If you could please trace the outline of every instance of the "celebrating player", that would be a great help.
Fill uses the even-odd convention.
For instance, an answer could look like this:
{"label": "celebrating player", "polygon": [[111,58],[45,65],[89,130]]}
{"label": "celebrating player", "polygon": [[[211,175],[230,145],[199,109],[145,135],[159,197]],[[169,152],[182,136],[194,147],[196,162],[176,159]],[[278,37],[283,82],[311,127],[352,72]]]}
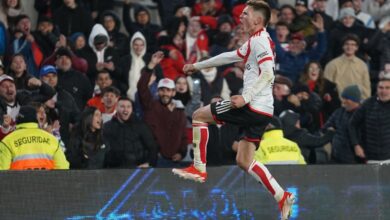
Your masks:
{"label": "celebrating player", "polygon": [[185,73],[190,74],[201,69],[213,67],[241,61],[245,61],[245,69],[242,95],[234,95],[230,99],[205,106],[197,110],[193,115],[193,131],[194,163],[190,167],[183,169],[172,169],[173,172],[181,177],[199,182],[203,182],[207,179],[206,166],[206,148],[208,140],[208,123],[220,123],[225,122],[242,126],[244,133],[244,137],[240,140],[236,158],[238,166],[246,171],[265,186],[268,191],[272,194],[279,205],[281,211],[282,219],[288,219],[291,213],[291,208],[294,201],[294,195],[283,190],[264,165],[254,159],[254,155],[255,151],[259,145],[260,139],[273,114],[273,104],[272,87],[274,79],[274,45],[265,29],[270,19],[271,12],[269,7],[263,0],[249,0],[240,17],[244,30],[250,34],[250,38],[238,50],[224,53],[204,61],[185,65],[183,69]]}

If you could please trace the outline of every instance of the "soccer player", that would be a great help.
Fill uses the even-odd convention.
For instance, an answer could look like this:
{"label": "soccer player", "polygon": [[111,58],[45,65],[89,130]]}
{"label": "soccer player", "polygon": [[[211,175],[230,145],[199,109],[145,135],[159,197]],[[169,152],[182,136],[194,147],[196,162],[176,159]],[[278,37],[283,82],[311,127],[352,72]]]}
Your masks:
{"label": "soccer player", "polygon": [[202,107],[193,113],[193,131],[194,163],[190,167],[183,169],[173,169],[172,172],[180,177],[200,182],[204,182],[207,178],[206,167],[206,147],[208,140],[208,123],[221,123],[223,122],[232,123],[243,127],[244,133],[244,137],[240,140],[236,158],[238,166],[246,171],[265,186],[268,191],[272,194],[279,205],[281,211],[282,219],[288,219],[291,213],[291,208],[294,201],[294,195],[283,190],[264,165],[254,159],[254,154],[265,128],[271,120],[273,113],[273,102],[272,89],[274,78],[274,45],[265,29],[270,19],[271,12],[269,7],[263,0],[249,0],[240,16],[240,20],[245,30],[251,35],[247,42],[236,51],[226,52],[204,61],[185,65],[183,69],[185,73],[190,74],[201,69],[208,68],[241,61],[245,61],[245,67],[243,89],[242,95],[233,95],[230,100],[226,100]]}

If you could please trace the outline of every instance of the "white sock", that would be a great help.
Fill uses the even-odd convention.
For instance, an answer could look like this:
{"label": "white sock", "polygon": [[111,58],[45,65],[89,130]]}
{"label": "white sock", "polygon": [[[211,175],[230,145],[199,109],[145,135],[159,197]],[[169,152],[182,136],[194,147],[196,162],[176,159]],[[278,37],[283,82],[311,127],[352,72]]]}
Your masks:
{"label": "white sock", "polygon": [[281,187],[273,177],[265,166],[261,163],[255,160],[254,159],[251,165],[248,170],[249,175],[250,174],[268,190],[274,197],[277,202],[278,202],[282,199],[284,192],[284,191]]}
{"label": "white sock", "polygon": [[193,140],[194,160],[194,165],[198,170],[202,172],[206,172],[206,165],[207,145],[209,136],[208,125],[207,123],[197,121],[193,121]]}

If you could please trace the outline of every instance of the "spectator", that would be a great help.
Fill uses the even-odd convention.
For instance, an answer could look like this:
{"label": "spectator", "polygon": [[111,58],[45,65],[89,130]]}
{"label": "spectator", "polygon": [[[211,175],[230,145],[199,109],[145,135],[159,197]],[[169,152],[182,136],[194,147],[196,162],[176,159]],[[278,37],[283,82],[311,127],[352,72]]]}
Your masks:
{"label": "spectator", "polygon": [[[367,49],[371,58],[370,63],[370,69],[371,73],[376,73],[384,69],[386,63],[390,63],[390,15],[381,20],[378,26],[379,28],[371,37],[367,43],[366,46]],[[372,78],[377,79],[377,77],[373,74],[371,74]]]}
{"label": "spectator", "polygon": [[[360,107],[361,97],[361,93],[359,87],[356,85],[352,85],[345,88],[341,95],[342,99],[342,107],[336,110],[327,121],[323,127],[323,129],[334,128],[336,131],[333,137],[332,142],[332,150],[331,157],[332,161],[336,163],[349,164],[353,164],[358,162],[358,158],[355,154],[354,148],[349,137],[349,131],[348,129],[349,121],[354,112]],[[361,135],[361,132],[358,133]]]}
{"label": "spectator", "polygon": [[383,17],[387,16],[390,12],[390,2],[385,0],[374,0],[370,1],[365,1],[363,2],[362,11],[363,11],[373,16],[374,20],[377,21],[381,20]]}
{"label": "spectator", "polygon": [[164,78],[169,78],[173,80],[180,76],[184,76],[183,68],[185,63],[185,60],[183,55],[179,49],[174,45],[173,40],[171,37],[165,36],[161,36],[160,38],[159,36],[159,41],[160,49],[165,53],[164,58],[161,62],[162,71],[163,71]]}
{"label": "spectator", "polygon": [[62,140],[60,133],[60,125],[59,120],[52,120],[52,118],[49,118],[46,112],[46,108],[45,104],[41,103],[34,102],[30,104],[30,105],[36,109],[37,115],[38,127],[41,129],[46,131],[56,137],[59,142],[60,149],[65,153],[66,149],[63,141]]}
{"label": "spectator", "polygon": [[[129,36],[133,36],[137,32],[141,32],[145,38],[148,46],[147,49],[148,53],[151,53],[157,50],[157,38],[158,34],[161,30],[161,26],[151,23],[151,17],[149,12],[144,6],[137,4],[131,3],[131,0],[125,0],[123,10],[123,20],[124,24]],[[133,16],[136,21],[132,21],[129,12],[132,7],[134,12]]]}
{"label": "spectator", "polygon": [[22,5],[21,0],[16,0],[12,1],[6,0],[1,0],[0,11],[0,22],[2,22],[8,30],[12,33],[15,27],[17,18],[20,15],[24,13],[24,10]]}
{"label": "spectator", "polygon": [[275,43],[276,55],[276,61],[280,69],[277,69],[282,75],[287,77],[295,83],[299,78],[300,73],[302,73],[304,65],[310,60],[320,60],[324,54],[326,50],[326,35],[324,31],[324,26],[322,16],[318,15],[315,22],[313,20],[313,25],[315,25],[318,30],[317,38],[318,42],[317,46],[313,48],[306,48],[306,43],[302,34],[293,34],[289,42],[289,51],[286,52],[281,46],[275,36],[274,31],[270,31],[270,35]]}
{"label": "spectator", "polygon": [[355,12],[356,18],[357,19],[362,22],[364,26],[371,29],[375,29],[375,22],[373,18],[370,14],[366,13],[361,10],[362,8],[362,0],[353,0],[353,7]]}
{"label": "spectator", "polygon": [[[199,71],[192,74],[192,79],[200,79],[201,85],[201,93],[202,99],[201,99],[204,105],[209,105],[212,98],[212,97],[216,96],[220,96],[225,100],[230,100],[230,96],[231,92],[228,85],[226,80],[223,76],[221,72],[220,74],[215,66],[210,68],[202,69]],[[206,57],[200,60],[205,60],[209,58],[207,57]]]}
{"label": "spectator", "polygon": [[290,31],[288,27],[287,23],[283,22],[284,21],[280,21],[275,24],[275,32],[276,38],[280,45],[285,51],[289,51],[289,39]]}
{"label": "spectator", "polygon": [[51,18],[45,17],[41,17],[38,21],[37,30],[33,32],[33,35],[35,40],[42,52],[45,58],[49,57],[54,51],[56,47],[57,42],[59,41],[60,33],[56,29]]}
{"label": "spectator", "polygon": [[[315,34],[315,28],[312,24],[312,19],[311,17],[312,13],[308,8],[308,4],[307,0],[297,0],[295,4],[295,8],[296,16],[293,21],[293,23],[289,25],[290,30],[293,34],[298,32],[302,34],[306,37],[310,36]],[[324,19],[321,16],[322,20]]]}
{"label": "spectator", "polygon": [[[355,111],[350,120],[349,128],[351,143],[354,148],[355,154],[360,158],[367,160],[368,163],[389,163],[390,155],[390,77],[385,77],[379,80],[377,87],[377,95],[369,98],[365,101],[359,109]],[[363,128],[361,141],[359,139],[359,132],[360,128]]]}
{"label": "spectator", "polygon": [[156,165],[157,157],[157,147],[152,134],[147,125],[142,121],[138,120],[132,111],[132,104],[129,98],[120,98],[117,106],[116,115],[111,120],[104,124],[103,132],[105,140],[110,147],[106,157],[106,166],[110,168],[132,168],[136,167],[141,168],[147,168]]}
{"label": "spectator", "polygon": [[309,132],[305,129],[301,127],[299,118],[299,114],[296,113],[290,110],[286,110],[281,113],[280,116],[285,137],[290,140],[297,143],[301,150],[306,162],[310,164],[319,163],[324,163],[328,162],[328,158],[325,152],[321,149],[323,146],[331,141],[334,134],[334,132],[332,129],[328,129],[323,135],[315,135]]}
{"label": "spectator", "polygon": [[280,9],[280,21],[284,22],[288,25],[290,26],[293,22],[296,16],[297,16],[296,13],[295,8],[290,5],[282,5]]}
{"label": "spectator", "polygon": [[26,89],[31,90],[35,89],[36,88],[31,88],[30,81],[34,81],[31,79],[37,79],[27,72],[27,67],[24,56],[21,54],[16,54],[12,56],[11,61],[9,68],[8,73],[14,80],[17,91],[18,90]]}
{"label": "spectator", "polygon": [[38,67],[40,66],[43,60],[43,54],[37,43],[34,38],[31,32],[31,23],[30,18],[26,15],[19,15],[16,20],[16,26],[11,39],[11,43],[10,47],[11,51],[11,55],[19,54],[19,53],[23,55],[25,59],[27,66],[27,71],[34,76],[38,77],[39,75]]}
{"label": "spectator", "polygon": [[[313,0],[313,5],[312,3],[314,15],[315,14],[320,14],[324,21],[324,29],[328,32],[332,30],[334,25],[334,23],[333,18],[329,15],[328,15],[326,11],[328,6],[329,2],[328,0]],[[332,9],[335,10],[339,10],[337,9]],[[335,0],[337,1],[339,0]]]}
{"label": "spectator", "polygon": [[337,89],[339,92],[344,90],[348,85],[357,84],[362,90],[362,98],[365,99],[369,98],[371,96],[371,92],[370,79],[367,65],[361,59],[356,56],[356,53],[358,50],[360,42],[359,38],[355,35],[347,35],[343,41],[343,49],[344,53],[340,56],[332,60],[326,65],[324,73],[324,77],[337,85]]}
{"label": "spectator", "polygon": [[68,37],[72,34],[78,32],[82,32],[86,36],[88,36],[92,27],[93,23],[92,18],[89,12],[78,5],[75,0],[63,0],[63,5],[54,12],[53,19],[54,23],[58,26],[61,33]]}
{"label": "spectator", "polygon": [[223,6],[221,2],[217,0],[201,0],[193,6],[193,16],[212,16],[216,17],[221,14],[224,10]]}
{"label": "spectator", "polygon": [[148,65],[142,70],[141,77],[137,85],[141,103],[145,114],[145,121],[150,127],[159,147],[159,158],[157,164],[158,167],[176,167],[181,165],[180,162],[186,154],[187,149],[186,126],[186,117],[184,111],[184,107],[180,101],[177,102],[171,99],[175,96],[175,86],[173,81],[169,79],[161,79],[158,84],[158,92],[159,100],[154,100],[152,95],[149,90],[148,85],[150,78],[153,73],[155,68],[162,59],[164,54],[160,51],[153,54],[152,58]]}
{"label": "spectator", "polygon": [[0,60],[2,60],[6,53],[8,44],[8,35],[7,30],[3,23],[0,20]]}
{"label": "spectator", "polygon": [[75,100],[77,105],[80,110],[82,110],[91,96],[93,91],[91,84],[87,77],[82,73],[72,69],[72,56],[71,51],[65,48],[61,48],[56,51],[56,61],[55,61],[57,69],[58,75],[58,86],[59,86],[71,94]]}
{"label": "spectator", "polygon": [[302,84],[308,86],[311,92],[318,94],[322,101],[322,106],[319,112],[313,114],[315,127],[320,128],[335,110],[340,107],[340,102],[339,95],[337,91],[336,84],[333,83],[325,78],[324,78],[322,69],[320,63],[312,61],[305,65],[303,73],[299,81]]}
{"label": "spectator", "polygon": [[319,123],[315,120],[318,113],[322,107],[322,101],[320,97],[314,92],[310,91],[309,87],[301,84],[297,84],[292,88],[291,95],[289,95],[287,100],[292,104],[292,108],[289,108],[300,114],[300,123],[302,127],[307,129],[311,132],[317,131],[320,127]]}
{"label": "spectator", "polygon": [[[360,42],[364,42],[373,31],[364,27],[360,22],[357,22],[354,10],[351,8],[344,8],[340,10],[340,16],[338,21],[334,26],[334,27],[330,32],[328,40],[329,44],[326,59],[328,61],[336,57],[337,57],[343,53],[343,48],[344,42],[343,40],[347,35],[354,34],[357,36]],[[358,56],[362,58],[364,57],[364,52],[362,47],[360,46]]]}
{"label": "spectator", "polygon": [[14,79],[5,74],[0,76],[0,121],[2,125],[0,131],[0,140],[7,134],[13,130],[16,117],[20,110],[21,106],[26,105],[34,101],[37,102],[44,102],[54,95],[54,91],[51,87],[44,83],[38,80],[36,82],[36,86],[40,89],[35,91],[21,90],[16,90]]}
{"label": "spectator", "polygon": [[209,51],[208,53],[209,47],[208,49],[209,40],[207,35],[205,31],[202,29],[201,24],[199,20],[195,18],[190,19],[185,38],[185,42],[186,46],[185,50],[186,52],[185,56],[187,63],[193,63],[208,55]]}
{"label": "spectator", "polygon": [[106,88],[102,91],[102,101],[104,109],[103,110],[101,113],[102,113],[102,117],[103,123],[105,123],[110,120],[112,119],[112,118],[116,113],[116,109],[118,100],[120,96],[120,91],[115,87],[111,86]]}
{"label": "spectator", "polygon": [[294,108],[292,104],[289,100],[289,98],[291,94],[291,89],[293,85],[292,81],[288,78],[280,75],[276,75],[274,82],[273,90],[274,104],[274,115],[280,115],[281,112],[288,109],[294,109]]}
{"label": "spectator", "polygon": [[72,131],[66,153],[67,159],[69,160],[71,169],[99,169],[104,167],[105,156],[107,151],[109,150],[103,139],[102,126],[102,119],[101,112],[97,109],[93,107],[88,107],[84,109],[82,114],[81,119]]}
{"label": "spectator", "polygon": [[[77,33],[73,33],[68,39],[69,39],[70,47],[75,54],[76,55],[80,57],[87,57],[88,52],[88,48],[86,43],[86,39],[85,35],[81,32],[75,32]],[[85,70],[84,72],[86,72]]]}
{"label": "spectator", "polygon": [[91,106],[98,108],[102,113],[104,110],[104,108],[102,100],[102,96],[103,96],[102,92],[104,89],[113,85],[113,81],[112,80],[109,72],[103,69],[103,70],[98,72],[97,75],[95,83],[96,84],[94,92],[93,97],[88,100],[87,102],[87,106],[93,107]]}
{"label": "spectator", "polygon": [[59,141],[52,135],[45,131],[38,128],[37,118],[37,114],[34,108],[29,106],[23,106],[20,110],[17,119],[17,127],[14,132],[3,139],[0,144],[0,170],[5,170],[9,169],[14,170],[40,170],[63,169],[69,169],[69,164],[63,152],[60,147]]}
{"label": "spectator", "polygon": [[114,49],[116,54],[118,54],[118,56],[123,56],[129,53],[129,42],[128,37],[124,34],[120,32],[121,25],[121,21],[119,17],[117,16],[116,12],[108,10],[105,10],[100,16],[100,22],[107,31],[108,32],[109,40],[108,46]]}
{"label": "spectator", "polygon": [[283,137],[282,125],[280,121],[277,117],[273,117],[270,123],[266,128],[259,146],[255,153],[255,160],[265,164],[306,164],[305,160],[302,155],[298,145],[294,142],[287,139]]}
{"label": "spectator", "polygon": [[51,98],[45,102],[46,113],[48,117],[48,121],[50,121],[54,124],[55,121],[59,121],[60,127],[59,131],[65,146],[67,146],[70,134],[71,128],[75,125],[79,118],[80,111],[74,99],[71,94],[58,85],[58,75],[57,71],[54,66],[46,65],[41,68],[40,73],[40,77],[41,81],[46,83],[55,90],[55,94]]}
{"label": "spectator", "polygon": [[89,36],[88,42],[89,46],[88,51],[87,49],[86,57],[84,57],[87,61],[89,66],[87,74],[91,82],[91,83],[95,82],[97,72],[105,69],[109,71],[113,79],[120,79],[120,71],[118,67],[119,58],[115,50],[111,47],[109,47],[109,37],[107,32],[101,24],[95,24]]}
{"label": "spectator", "polygon": [[39,20],[42,16],[45,17],[53,18],[54,14],[54,13],[57,9],[63,5],[63,1],[53,0],[34,0],[34,7],[38,14],[38,18]]}

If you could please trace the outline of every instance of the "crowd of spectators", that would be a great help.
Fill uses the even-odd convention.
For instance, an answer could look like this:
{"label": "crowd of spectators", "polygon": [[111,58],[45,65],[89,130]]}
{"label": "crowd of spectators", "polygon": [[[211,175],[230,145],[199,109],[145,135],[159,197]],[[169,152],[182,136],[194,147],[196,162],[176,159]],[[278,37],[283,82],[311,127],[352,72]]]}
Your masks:
{"label": "crowd of spectators", "polygon": [[[236,50],[250,37],[242,29],[238,19],[245,5],[246,0],[151,0],[152,7],[143,1],[55,0],[34,0],[34,8],[38,18],[34,21],[21,0],[0,0],[0,140],[15,130],[15,120],[21,106],[30,105],[36,107],[39,127],[56,136],[72,168],[115,168],[180,167],[188,164],[191,156],[191,115],[198,107],[222,100],[241,93],[245,63],[241,62],[216,68],[203,69],[189,76],[182,72],[184,64],[203,60],[226,51]],[[267,144],[271,137],[286,138],[298,145],[306,163],[375,163],[390,162],[390,0],[264,0],[271,6],[272,14],[268,30],[276,55],[275,81],[273,91],[278,132],[268,132]],[[234,164],[236,146],[240,136],[240,128],[228,124],[209,126],[208,159],[211,165]]]}

